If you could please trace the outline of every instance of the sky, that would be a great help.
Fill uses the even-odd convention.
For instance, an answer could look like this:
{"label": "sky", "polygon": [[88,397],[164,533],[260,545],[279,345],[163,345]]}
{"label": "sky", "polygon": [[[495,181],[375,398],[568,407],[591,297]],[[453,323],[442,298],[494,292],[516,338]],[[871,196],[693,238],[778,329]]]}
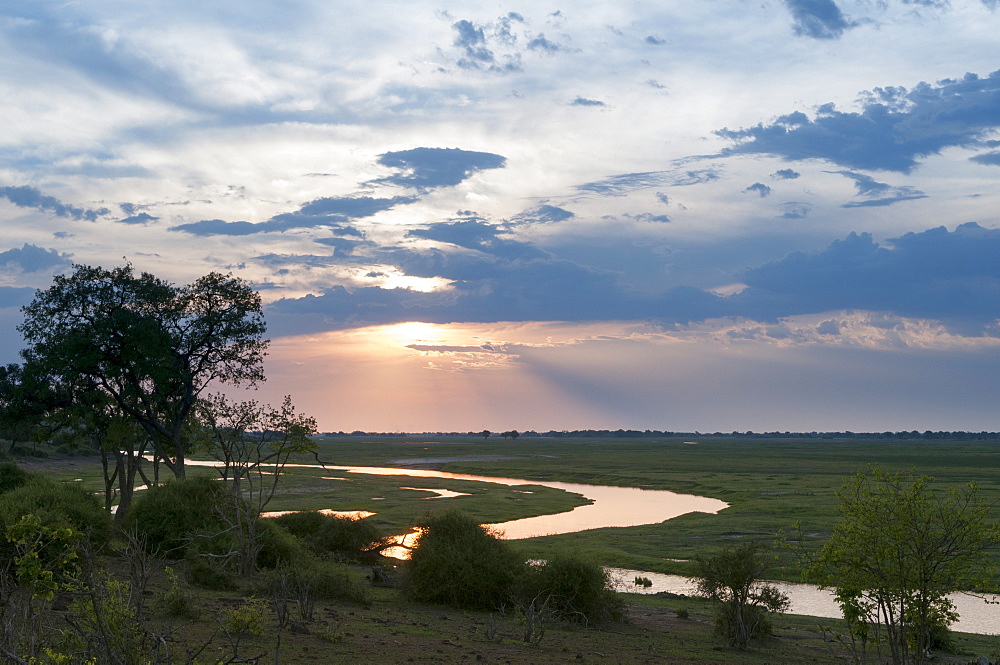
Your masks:
{"label": "sky", "polygon": [[632,428],[681,431],[1000,430],[1000,0],[678,0],[552,3],[291,0],[283,2],[5,0],[0,12],[0,362],[18,361],[20,307],[75,264],[134,267],[181,285],[218,270],[252,281],[265,302],[271,348],[257,399],[278,404],[285,393],[325,431],[475,431]]}

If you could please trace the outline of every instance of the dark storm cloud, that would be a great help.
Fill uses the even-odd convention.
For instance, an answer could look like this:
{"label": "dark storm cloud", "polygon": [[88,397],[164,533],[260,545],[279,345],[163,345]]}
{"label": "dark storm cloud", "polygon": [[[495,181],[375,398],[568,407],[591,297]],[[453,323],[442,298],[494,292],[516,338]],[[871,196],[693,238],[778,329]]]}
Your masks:
{"label": "dark storm cloud", "polygon": [[62,254],[54,249],[44,249],[35,245],[26,243],[20,248],[11,249],[0,253],[0,265],[10,268],[18,269],[24,272],[32,272],[51,271],[57,268],[67,267],[71,265],[70,254]]}
{"label": "dark storm cloud", "polygon": [[99,217],[109,214],[110,210],[104,207],[95,210],[82,208],[63,203],[54,197],[42,194],[39,189],[28,186],[16,186],[12,187],[0,187],[0,197],[5,198],[18,207],[29,208],[51,213],[59,217],[71,218],[75,220],[96,221]]}
{"label": "dark storm cloud", "polygon": [[958,326],[969,325],[982,327],[1000,316],[1000,230],[983,228],[974,223],[965,223],[951,232],[942,227],[890,239],[885,247],[874,241],[869,233],[852,234],[817,253],[795,252],[784,258],[746,271],[742,280],[751,287],[730,299],[743,315],[770,317],[844,309],[884,311],[903,316],[925,317]]}
{"label": "dark storm cloud", "polygon": [[376,198],[364,196],[362,197],[333,197],[316,199],[301,206],[298,211],[279,214],[264,222],[254,223],[243,221],[230,222],[218,219],[201,221],[174,226],[170,230],[202,236],[219,235],[240,236],[272,232],[281,232],[298,228],[312,228],[323,227],[345,235],[362,236],[361,232],[350,226],[344,226],[354,219],[359,219],[371,216],[399,205],[413,203],[417,199],[410,197]]}
{"label": "dark storm cloud", "polygon": [[757,193],[760,198],[765,198],[771,194],[772,188],[762,183],[757,182],[745,188],[742,192],[749,193]]}
{"label": "dark storm cloud", "polygon": [[845,30],[855,27],[858,23],[847,20],[836,3],[832,0],[784,0],[793,18],[793,28],[796,35],[809,37],[817,39],[835,39],[840,37]]}
{"label": "dark storm cloud", "polygon": [[826,171],[832,173],[842,175],[854,181],[858,195],[866,200],[846,203],[842,207],[848,208],[861,207],[879,207],[891,205],[899,202],[927,198],[923,192],[908,186],[892,186],[886,183],[876,181],[871,176],[849,171]]}
{"label": "dark storm cloud", "polygon": [[737,130],[722,129],[716,132],[718,136],[734,141],[735,145],[722,151],[724,155],[743,154],[768,154],[788,160],[823,159],[849,168],[899,171],[907,174],[920,159],[952,146],[975,146],[981,138],[1000,127],[1000,70],[984,78],[969,73],[963,79],[946,79],[935,84],[919,83],[911,92],[901,88],[877,89],[864,96],[861,112],[840,112],[831,104],[821,105],[812,119],[800,111],[783,115],[770,124]]}
{"label": "dark storm cloud", "polygon": [[570,104],[574,106],[597,107],[605,107],[606,105],[603,101],[577,96]]}
{"label": "dark storm cloud", "polygon": [[384,153],[379,157],[378,164],[403,170],[405,172],[374,181],[375,184],[391,184],[424,191],[440,187],[455,186],[479,171],[502,168],[506,165],[506,158],[494,153],[470,151],[453,148],[439,148],[419,147],[414,149]]}

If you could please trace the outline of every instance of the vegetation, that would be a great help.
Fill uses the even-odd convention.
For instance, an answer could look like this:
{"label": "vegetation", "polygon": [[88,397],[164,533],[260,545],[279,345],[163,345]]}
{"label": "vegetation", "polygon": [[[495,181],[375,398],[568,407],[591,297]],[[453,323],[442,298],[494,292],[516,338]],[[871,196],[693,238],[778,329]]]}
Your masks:
{"label": "vegetation", "polygon": [[497,532],[493,529],[481,526],[475,518],[461,511],[451,510],[424,516],[416,522],[421,531],[417,546],[413,550],[406,569],[406,587],[411,597],[418,601],[444,604],[456,607],[493,610],[511,602],[514,585],[525,569],[524,558],[499,539]]}
{"label": "vegetation", "polygon": [[711,557],[699,559],[695,581],[699,593],[713,601],[716,609],[716,629],[729,646],[745,651],[755,638],[772,635],[773,627],[768,613],[787,611],[790,599],[773,585],[764,582],[764,576],[773,560],[766,546],[756,542],[746,541],[725,549]]}
{"label": "vegetation", "polygon": [[930,477],[895,473],[874,466],[869,473],[859,472],[838,491],[843,518],[811,566],[812,577],[824,586],[836,588],[837,599],[847,619],[857,658],[863,662],[869,643],[877,649],[880,660],[885,646],[895,665],[922,664],[927,661],[935,632],[945,628],[957,618],[948,593],[983,584],[986,548],[1000,540],[1000,528],[987,522],[988,510],[974,483],[944,492],[935,491]]}
{"label": "vegetation", "polygon": [[[177,287],[147,273],[136,275],[128,264],[114,269],[76,265],[69,276],[57,275],[51,288],[37,293],[33,301],[23,308],[24,323],[18,328],[28,345],[22,352],[25,363],[19,373],[8,368],[8,403],[27,402],[47,416],[62,416],[77,429],[95,429],[100,433],[121,420],[132,421],[144,432],[155,454],[178,478],[184,478],[191,413],[204,390],[213,382],[252,385],[264,379],[262,361],[266,347],[260,297],[245,280],[212,272],[187,286]],[[127,441],[128,447],[119,451],[143,453],[145,439]],[[28,395],[13,389],[27,387]]]}

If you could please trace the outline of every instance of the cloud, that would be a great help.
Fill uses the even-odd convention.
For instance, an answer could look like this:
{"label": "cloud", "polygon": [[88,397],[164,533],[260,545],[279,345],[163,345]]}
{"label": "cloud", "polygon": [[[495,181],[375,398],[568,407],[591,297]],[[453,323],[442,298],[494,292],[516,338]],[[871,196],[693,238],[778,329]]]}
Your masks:
{"label": "cloud", "polygon": [[110,210],[104,207],[95,210],[82,208],[63,203],[54,197],[42,194],[37,188],[26,186],[0,187],[0,197],[5,198],[18,207],[30,208],[45,212],[49,212],[59,217],[71,218],[75,220],[96,221],[99,217],[109,214]]}
{"label": "cloud", "polygon": [[791,13],[794,21],[793,28],[796,35],[809,37],[817,39],[835,39],[840,37],[845,30],[856,27],[857,23],[846,19],[834,0],[784,0],[785,4]]}
{"label": "cloud", "polygon": [[331,238],[322,238],[314,239],[314,242],[333,248],[335,256],[345,257],[352,255],[356,248],[363,245],[369,245],[373,244],[364,240],[357,240],[345,238],[333,237]]}
{"label": "cloud", "polygon": [[522,212],[515,216],[512,221],[519,223],[545,223],[560,222],[575,217],[574,213],[562,208],[553,205],[543,204]]}
{"label": "cloud", "polygon": [[662,185],[677,186],[689,186],[703,184],[720,178],[719,171],[715,166],[701,169],[688,169],[680,168],[672,170],[632,173],[611,176],[602,180],[585,183],[576,187],[578,191],[600,194],[606,196],[623,196],[633,191]]}
{"label": "cloud", "polygon": [[970,158],[970,161],[985,165],[991,165],[1000,166],[1000,151],[990,152],[976,155]]}
{"label": "cloud", "polygon": [[768,154],[787,160],[823,159],[850,168],[910,172],[922,158],[935,154],[948,147],[973,145],[1000,127],[1000,70],[984,78],[969,73],[962,79],[947,79],[934,84],[920,83],[910,92],[900,88],[874,90],[862,96],[861,112],[841,112],[831,104],[820,105],[813,119],[798,111],[778,117],[773,123],[737,130],[722,129],[715,133],[732,141],[736,144],[723,150],[722,155],[747,154]]}
{"label": "cloud", "polygon": [[72,264],[70,260],[71,254],[63,254],[54,249],[44,249],[35,245],[26,243],[20,248],[11,249],[0,253],[0,264],[8,268],[13,268],[25,272],[33,272],[52,271],[58,268],[68,267]]}
{"label": "cloud", "polygon": [[492,34],[487,35],[487,26],[479,25],[464,19],[455,22],[452,27],[456,34],[453,44],[461,51],[462,55],[455,63],[460,69],[487,71],[495,73],[507,73],[520,71],[522,67],[520,56],[515,52],[504,53],[498,58],[488,42],[496,42],[496,46],[513,46],[518,39],[511,29],[514,22],[524,22],[523,17],[515,12],[511,12],[501,18]]}
{"label": "cloud", "polygon": [[133,225],[143,224],[144,225],[159,219],[159,217],[156,217],[144,212],[140,212],[140,213],[118,220],[118,223]]}
{"label": "cloud", "polygon": [[403,173],[373,181],[379,184],[390,184],[417,189],[421,191],[442,187],[455,186],[479,171],[506,167],[506,158],[494,153],[470,151],[453,148],[439,148],[419,147],[414,149],[384,153],[379,157],[378,164],[403,170]]}
{"label": "cloud", "polygon": [[731,299],[739,313],[757,318],[848,309],[891,312],[897,315],[939,320],[952,325],[982,328],[1000,317],[1000,250],[1000,229],[986,229],[974,223],[965,223],[950,232],[943,227],[893,238],[884,246],[874,241],[869,233],[852,234],[815,253],[795,252],[784,258],[746,271],[742,278],[749,288]]}
{"label": "cloud", "polygon": [[760,198],[765,198],[771,194],[772,188],[762,183],[757,182],[745,188],[743,192],[749,193],[756,192]]}
{"label": "cloud", "polygon": [[863,207],[878,207],[891,205],[899,202],[927,198],[924,193],[909,186],[901,186],[895,187],[888,184],[876,181],[871,176],[849,171],[828,171],[826,172],[842,175],[854,181],[858,196],[863,196],[866,200],[846,203],[841,206],[846,208]]}
{"label": "cloud", "polygon": [[599,107],[605,107],[606,105],[603,101],[577,96],[570,104],[574,106]]}
{"label": "cloud", "polygon": [[529,50],[540,51],[551,54],[563,50],[562,46],[545,38],[544,34],[540,34],[527,43],[527,47]]}
{"label": "cloud", "polygon": [[783,203],[779,207],[785,211],[778,218],[789,219],[802,219],[808,216],[815,205],[809,203],[792,201]]}
{"label": "cloud", "polygon": [[799,178],[801,174],[796,171],[792,169],[780,169],[771,174],[771,177],[775,179],[790,180]]}
{"label": "cloud", "polygon": [[645,37],[644,42],[647,44],[657,46],[663,45],[667,43],[667,41],[659,37],[653,35],[649,35]]}
{"label": "cloud", "polygon": [[377,198],[365,196],[353,197],[329,197],[317,199],[302,205],[297,211],[279,214],[264,222],[253,223],[244,221],[231,222],[218,219],[206,220],[174,226],[168,230],[202,236],[220,235],[241,236],[261,233],[282,232],[298,228],[313,228],[322,227],[345,235],[362,236],[360,230],[344,225],[354,219],[366,218],[399,205],[404,205],[417,201],[412,197]]}

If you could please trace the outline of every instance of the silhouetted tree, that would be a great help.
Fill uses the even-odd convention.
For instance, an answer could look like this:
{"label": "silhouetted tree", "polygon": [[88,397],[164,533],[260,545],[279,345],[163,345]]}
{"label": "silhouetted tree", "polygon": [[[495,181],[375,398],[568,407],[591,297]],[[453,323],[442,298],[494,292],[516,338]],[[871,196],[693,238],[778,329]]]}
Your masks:
{"label": "silhouetted tree", "polygon": [[267,344],[260,297],[245,280],[213,272],[186,286],[174,286],[146,272],[136,276],[130,263],[112,270],[76,264],[70,276],[57,275],[51,288],[38,292],[32,302],[22,309],[25,319],[19,329],[29,346],[21,352],[26,365],[33,365],[78,397],[82,387],[97,391],[147,433],[157,455],[179,479],[184,477],[187,446],[185,427],[190,413],[205,387],[216,381],[238,385],[252,385],[264,380],[262,362]]}

